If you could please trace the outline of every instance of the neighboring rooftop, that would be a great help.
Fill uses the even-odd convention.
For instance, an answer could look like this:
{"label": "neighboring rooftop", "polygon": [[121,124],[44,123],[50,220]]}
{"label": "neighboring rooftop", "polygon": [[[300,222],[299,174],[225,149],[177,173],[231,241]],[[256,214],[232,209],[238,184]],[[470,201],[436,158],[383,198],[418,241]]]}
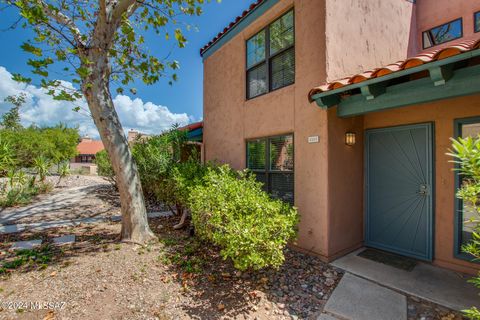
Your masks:
{"label": "neighboring rooftop", "polygon": [[80,155],[94,155],[98,152],[104,150],[104,146],[101,140],[94,140],[88,137],[84,137],[81,142],[77,145],[77,150]]}
{"label": "neighboring rooftop", "polygon": [[405,59],[383,67],[378,68],[348,77],[326,83],[312,89],[309,94],[309,99],[312,103],[314,95],[342,88],[345,89],[349,86],[369,80],[382,77],[394,73],[430,63],[475,50],[480,48],[480,38],[477,39],[461,41],[454,43],[447,47],[440,49],[436,49],[424,52],[416,56]]}
{"label": "neighboring rooftop", "polygon": [[183,131],[183,130],[192,131],[201,128],[203,128],[203,121],[198,122],[192,123],[182,127],[178,128],[178,130]]}

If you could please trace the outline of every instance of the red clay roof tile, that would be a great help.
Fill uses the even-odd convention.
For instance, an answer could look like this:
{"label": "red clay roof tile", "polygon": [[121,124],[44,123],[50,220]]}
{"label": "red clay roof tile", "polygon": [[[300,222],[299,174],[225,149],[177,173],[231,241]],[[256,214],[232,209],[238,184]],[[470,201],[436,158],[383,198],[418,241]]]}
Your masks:
{"label": "red clay roof tile", "polygon": [[93,155],[100,151],[104,150],[104,146],[102,142],[103,141],[98,140],[84,139],[77,146],[77,150],[80,155]]}
{"label": "red clay roof tile", "polygon": [[343,87],[347,85],[357,83],[371,79],[381,77],[396,72],[439,60],[440,60],[466,52],[480,48],[480,39],[476,39],[472,40],[466,40],[455,43],[447,47],[424,52],[416,56],[376,69],[351,76],[346,78],[325,83],[312,89],[309,93],[309,100],[313,102],[312,96],[316,94],[329,91]]}

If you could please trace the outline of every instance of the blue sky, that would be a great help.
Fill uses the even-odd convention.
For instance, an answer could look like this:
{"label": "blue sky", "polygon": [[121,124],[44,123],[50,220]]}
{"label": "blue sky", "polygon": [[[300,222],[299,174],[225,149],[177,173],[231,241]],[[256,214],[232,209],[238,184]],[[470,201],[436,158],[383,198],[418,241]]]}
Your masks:
{"label": "blue sky", "polygon": [[[185,33],[188,40],[187,48],[173,48],[173,41],[165,45],[164,38],[148,35],[147,42],[150,50],[157,50],[161,55],[172,51],[172,57],[180,62],[181,68],[178,73],[179,81],[170,86],[165,78],[153,86],[146,86],[140,83],[136,83],[137,94],[126,97],[116,97],[119,104],[123,103],[123,109],[119,113],[125,129],[134,128],[153,133],[175,121],[182,122],[202,119],[203,97],[203,71],[202,60],[199,54],[200,48],[210,41],[213,37],[245,10],[254,0],[223,0],[219,3],[214,0],[204,6],[204,14],[199,17],[193,17],[183,18],[184,22],[197,27],[198,31],[194,28]],[[0,115],[10,107],[2,102],[5,96],[25,89],[31,98],[24,109],[22,115],[22,119],[26,124],[33,122],[39,125],[48,125],[60,121],[67,122],[71,125],[78,125],[75,121],[82,122],[76,115],[56,117],[63,106],[59,104],[47,111],[49,105],[57,104],[41,94],[37,88],[31,87],[26,89],[11,83],[7,78],[10,73],[17,73],[28,74],[29,69],[26,63],[29,56],[21,51],[20,46],[29,36],[29,32],[21,28],[7,31],[3,31],[11,22],[17,20],[16,11],[0,12],[0,42],[2,46],[0,53]],[[95,134],[89,124],[85,123],[79,127],[83,133]],[[132,114],[132,104],[144,109],[136,118]],[[158,127],[151,119],[156,117],[165,119],[157,121]],[[15,87],[17,91],[12,91],[11,87]],[[151,112],[156,113],[153,118]],[[38,106],[40,101],[43,106]]]}

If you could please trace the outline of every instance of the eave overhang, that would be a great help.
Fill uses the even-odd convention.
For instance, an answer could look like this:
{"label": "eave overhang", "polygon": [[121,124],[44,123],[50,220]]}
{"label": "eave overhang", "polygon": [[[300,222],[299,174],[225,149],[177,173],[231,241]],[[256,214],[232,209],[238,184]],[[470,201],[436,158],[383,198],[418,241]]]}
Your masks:
{"label": "eave overhang", "polygon": [[[323,92],[310,94],[309,99],[320,107],[326,109],[338,105],[337,114],[341,117],[353,116],[385,109],[393,108],[480,93],[480,49],[473,50],[443,58],[439,60],[418,65],[367,80],[363,79],[359,82],[343,85],[339,83],[335,89],[336,82],[329,85],[332,87]],[[356,76],[352,76],[348,81],[354,82]]]}

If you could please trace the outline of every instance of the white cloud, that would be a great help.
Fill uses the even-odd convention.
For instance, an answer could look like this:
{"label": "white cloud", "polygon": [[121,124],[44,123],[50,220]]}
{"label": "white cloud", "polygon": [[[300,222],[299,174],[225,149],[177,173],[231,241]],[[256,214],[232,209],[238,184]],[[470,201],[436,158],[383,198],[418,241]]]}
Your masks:
{"label": "white cloud", "polygon": [[[92,120],[89,115],[88,108],[84,100],[80,100],[76,102],[57,101],[47,94],[44,89],[31,85],[26,85],[16,82],[11,79],[11,75],[4,67],[0,66],[0,115],[8,111],[12,107],[4,102],[4,98],[10,95],[17,95],[23,92],[27,97],[27,101],[20,109],[22,124],[27,126],[33,123],[40,126],[49,126],[57,124],[61,122],[73,127],[78,127],[81,134],[83,135],[87,134],[93,137],[98,137],[98,132]],[[123,95],[117,95],[113,100],[125,131],[132,129],[145,133],[152,134],[157,134],[177,123],[184,126],[195,119],[185,113],[176,114],[171,112],[167,107],[155,104],[151,102],[144,102],[139,97],[132,100],[129,96]],[[72,110],[77,106],[82,107],[78,113]],[[73,85],[68,82],[63,82],[64,86],[70,87]]]}

